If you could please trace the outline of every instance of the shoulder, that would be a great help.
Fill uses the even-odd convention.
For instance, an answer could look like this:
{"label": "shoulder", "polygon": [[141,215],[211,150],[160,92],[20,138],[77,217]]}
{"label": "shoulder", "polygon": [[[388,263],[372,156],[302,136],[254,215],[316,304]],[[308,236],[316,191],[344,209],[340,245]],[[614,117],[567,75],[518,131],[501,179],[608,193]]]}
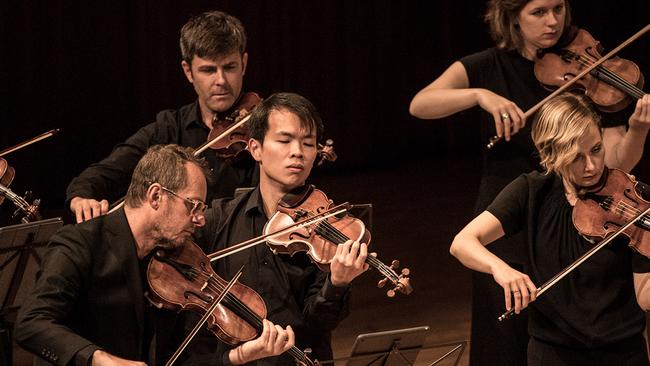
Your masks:
{"label": "shoulder", "polygon": [[197,117],[197,102],[195,101],[185,105],[177,109],[166,109],[161,111],[157,113],[156,118],[156,123],[182,123],[183,121],[192,120]]}
{"label": "shoulder", "polygon": [[504,53],[495,47],[493,47],[462,57],[459,61],[466,67],[471,67],[475,65],[488,63],[493,62],[498,58],[500,53]]}

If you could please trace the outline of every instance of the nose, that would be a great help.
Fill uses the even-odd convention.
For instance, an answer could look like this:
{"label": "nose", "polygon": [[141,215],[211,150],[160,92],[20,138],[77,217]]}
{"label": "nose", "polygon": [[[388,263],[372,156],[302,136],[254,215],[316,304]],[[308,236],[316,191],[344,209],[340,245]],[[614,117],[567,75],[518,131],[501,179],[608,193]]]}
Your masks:
{"label": "nose", "polygon": [[224,71],[222,69],[218,69],[216,73],[215,74],[215,84],[220,86],[225,84],[226,82]]}
{"label": "nose", "polygon": [[596,170],[596,162],[594,158],[592,157],[587,157],[585,161],[585,171],[588,172],[592,172]]}
{"label": "nose", "polygon": [[552,27],[557,25],[559,21],[560,14],[558,14],[554,11],[549,11],[547,16],[546,19],[547,26]]}
{"label": "nose", "polygon": [[192,222],[195,227],[203,227],[205,224],[205,215],[204,213],[200,213],[198,214],[192,215]]}
{"label": "nose", "polygon": [[291,143],[291,157],[295,157],[302,158],[304,155],[303,146],[301,142],[299,141],[295,141]]}

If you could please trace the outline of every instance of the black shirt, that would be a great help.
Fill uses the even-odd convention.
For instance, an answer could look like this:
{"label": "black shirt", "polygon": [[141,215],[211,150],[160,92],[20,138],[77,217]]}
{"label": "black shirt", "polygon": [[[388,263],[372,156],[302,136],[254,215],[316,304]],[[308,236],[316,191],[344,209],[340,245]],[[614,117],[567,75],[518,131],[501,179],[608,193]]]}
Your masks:
{"label": "black shirt", "polygon": [[[347,287],[339,288],[332,285],[326,273],[322,272],[302,253],[298,253],[293,256],[274,255],[264,243],[255,247],[216,261],[213,265],[216,272],[227,280],[232,278],[242,265],[245,265],[240,282],[258,292],[265,301],[267,309],[267,319],[283,327],[291,325],[296,335],[296,346],[301,349],[312,348],[315,359],[323,360],[332,359],[330,333],[348,313],[349,292]],[[263,227],[267,220],[260,192],[259,187],[232,199],[213,200],[212,206],[206,213],[206,225],[196,233],[197,241],[208,254],[262,234]],[[219,358],[226,364],[228,351],[231,347],[221,343],[216,348],[214,336],[195,341],[204,344],[192,346],[190,358],[185,364],[203,364]],[[286,354],[281,356],[259,360],[256,365],[287,365],[296,363]]]}
{"label": "black shirt", "polygon": [[[484,88],[512,101],[525,112],[550,94],[549,90],[544,89],[534,75],[534,62],[523,57],[516,50],[508,51],[494,47],[459,59],[467,71],[470,88]],[[478,200],[476,204],[476,213],[482,212],[503,188],[520,174],[534,170],[539,170],[539,160],[530,134],[533,118],[529,118],[526,122],[526,126],[516,134],[512,136],[510,142],[500,141],[491,149],[485,149],[481,182]],[[496,134],[493,116],[483,110],[480,115],[481,131],[481,139],[487,143],[488,139]],[[625,124],[624,113],[603,115],[602,127],[612,127]]]}
{"label": "black shirt", "polygon": [[[141,157],[145,154],[149,147],[159,144],[176,144],[195,148],[207,141],[209,130],[202,121],[198,101],[181,107],[177,110],[165,110],[158,113],[156,117],[156,121],[141,128],[124,142],[117,145],[108,157],[97,163],[92,164],[70,183],[66,192],[66,207],[69,207],[71,198],[78,197],[100,199],[107,199],[110,203],[124,196],[131,180],[132,173]],[[212,150],[208,149],[200,155],[205,157],[216,178],[208,190],[208,202],[213,198],[232,196],[236,188],[254,186],[258,181],[257,165],[249,155],[235,164],[229,164],[218,158]]]}
{"label": "black shirt", "polygon": [[[593,348],[611,344],[640,334],[645,326],[645,315],[636,301],[632,273],[650,272],[650,260],[628,248],[628,238],[621,237],[602,249],[551,288],[529,307],[529,333],[534,337],[551,344],[577,348]],[[572,207],[566,200],[561,179],[558,175],[533,172],[519,177],[505,188],[487,209],[499,220],[507,237],[523,231],[529,263],[528,274],[535,285],[539,286],[568,266],[594,245],[581,236],[572,223]]]}

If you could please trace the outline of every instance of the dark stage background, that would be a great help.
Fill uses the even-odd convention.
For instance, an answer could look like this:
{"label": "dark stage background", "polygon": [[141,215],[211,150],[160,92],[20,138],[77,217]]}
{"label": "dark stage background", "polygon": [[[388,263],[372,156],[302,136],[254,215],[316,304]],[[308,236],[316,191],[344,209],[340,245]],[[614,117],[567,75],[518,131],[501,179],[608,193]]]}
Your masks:
{"label": "dark stage background", "polygon": [[[44,209],[62,208],[66,186],[83,168],[109,154],[111,147],[154,119],[156,111],[180,106],[194,100],[194,91],[181,72],[178,36],[180,27],[190,16],[211,9],[221,9],[240,18],[248,30],[250,59],[244,86],[265,96],[277,91],[293,91],[304,95],[314,102],[326,122],[326,136],[334,139],[340,160],[319,174],[337,175],[401,165],[406,161],[466,158],[479,160],[483,142],[479,138],[473,111],[436,121],[420,121],[407,114],[410,98],[459,57],[492,45],[481,18],[486,3],[475,0],[434,1],[294,1],[282,0],[254,1],[23,1],[6,4],[0,22],[2,51],[1,127],[0,148],[5,148],[50,129],[62,128],[60,135],[4,157],[18,170],[13,187],[19,194],[28,187],[43,199]],[[610,50],[645,25],[650,18],[650,3],[646,0],[628,1],[572,1],[575,24],[585,27]],[[650,38],[646,35],[623,51],[621,55],[637,62],[646,73],[650,70]],[[646,157],[635,172],[647,180],[650,157]],[[433,180],[438,173],[435,166],[428,166]]]}

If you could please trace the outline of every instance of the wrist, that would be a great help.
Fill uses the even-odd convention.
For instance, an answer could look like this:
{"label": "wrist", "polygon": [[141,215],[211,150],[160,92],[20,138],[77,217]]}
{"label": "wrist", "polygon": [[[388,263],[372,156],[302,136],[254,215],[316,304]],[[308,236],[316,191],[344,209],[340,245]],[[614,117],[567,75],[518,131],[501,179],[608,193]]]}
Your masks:
{"label": "wrist", "polygon": [[241,365],[245,364],[243,354],[242,345],[240,345],[235,348],[231,349],[229,352],[229,359],[231,364],[234,365]]}
{"label": "wrist", "polygon": [[629,125],[628,132],[637,133],[647,134],[650,129],[650,124],[646,123],[637,122],[635,123],[630,123]]}

